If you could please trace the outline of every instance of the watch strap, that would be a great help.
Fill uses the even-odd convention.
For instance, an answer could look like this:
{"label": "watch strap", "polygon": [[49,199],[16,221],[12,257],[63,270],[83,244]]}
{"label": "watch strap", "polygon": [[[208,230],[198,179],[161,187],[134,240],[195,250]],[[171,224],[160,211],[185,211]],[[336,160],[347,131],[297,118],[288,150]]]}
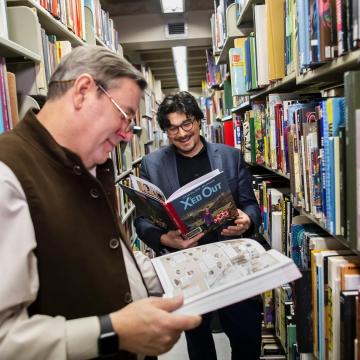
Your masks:
{"label": "watch strap", "polygon": [[110,317],[107,313],[106,315],[98,316],[100,325],[100,335],[98,339],[98,351],[100,356],[104,356],[113,355],[119,352],[119,338],[115,331],[114,331]]}
{"label": "watch strap", "polygon": [[100,333],[102,334],[114,332],[114,331],[111,320],[109,314],[107,314],[99,316],[100,328]]}

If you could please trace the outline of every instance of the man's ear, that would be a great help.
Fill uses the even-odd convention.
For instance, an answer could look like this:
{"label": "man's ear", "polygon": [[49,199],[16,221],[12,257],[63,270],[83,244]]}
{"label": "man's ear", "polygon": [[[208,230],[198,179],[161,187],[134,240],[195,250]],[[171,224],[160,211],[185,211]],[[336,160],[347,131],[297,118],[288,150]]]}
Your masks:
{"label": "man's ear", "polygon": [[87,74],[81,74],[76,80],[73,87],[73,100],[74,106],[76,110],[80,110],[83,105],[84,102],[86,97],[89,92],[96,88],[96,84],[94,80],[91,75]]}

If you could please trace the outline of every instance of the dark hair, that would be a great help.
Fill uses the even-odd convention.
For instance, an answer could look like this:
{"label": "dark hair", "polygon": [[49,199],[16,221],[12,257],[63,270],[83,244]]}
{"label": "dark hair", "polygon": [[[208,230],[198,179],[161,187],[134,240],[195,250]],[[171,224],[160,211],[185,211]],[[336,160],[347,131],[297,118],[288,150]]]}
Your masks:
{"label": "dark hair", "polygon": [[160,127],[164,132],[169,125],[170,127],[170,122],[167,117],[168,114],[177,112],[178,113],[182,113],[195,117],[196,120],[199,121],[204,118],[203,113],[198,104],[196,100],[188,91],[183,91],[176,94],[166,96],[162,102],[159,106],[157,114],[157,120]]}

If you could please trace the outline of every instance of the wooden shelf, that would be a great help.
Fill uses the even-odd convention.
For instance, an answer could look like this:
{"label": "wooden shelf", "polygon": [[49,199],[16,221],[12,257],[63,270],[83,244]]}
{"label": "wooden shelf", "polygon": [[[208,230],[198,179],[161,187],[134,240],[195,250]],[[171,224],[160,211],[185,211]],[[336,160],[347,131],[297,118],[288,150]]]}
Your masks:
{"label": "wooden shelf", "polygon": [[251,101],[252,100],[264,96],[275,91],[294,90],[294,86],[296,86],[296,76],[295,72],[291,74],[284,77],[283,79],[276,81],[269,85],[265,88],[259,91],[249,93]]}
{"label": "wooden shelf", "polygon": [[247,0],[247,1],[242,10],[237,20],[237,27],[241,28],[244,27],[253,26],[253,5],[260,4],[264,4],[264,0]]}
{"label": "wooden shelf", "polygon": [[134,211],[135,209],[135,205],[132,205],[130,209],[127,212],[121,219],[122,224],[124,224],[130,216]]}
{"label": "wooden shelf", "polygon": [[8,0],[7,3],[8,6],[17,6],[21,5],[36,8],[39,21],[41,25],[45,30],[47,34],[53,34],[57,36],[57,40],[66,40],[70,41],[73,46],[83,45],[86,43],[77,36],[58,20],[53,17],[47,10],[43,8],[40,4],[33,0]]}
{"label": "wooden shelf", "polygon": [[357,68],[360,69],[360,49],[358,49],[349,53],[334,59],[328,63],[327,63],[309,71],[303,75],[299,75],[296,79],[296,85],[308,84],[312,84],[321,82],[325,82],[343,81],[343,72]]}
{"label": "wooden shelf", "polygon": [[36,62],[40,62],[41,60],[41,56],[23,47],[12,41],[2,37],[0,37],[0,55],[5,57],[8,58],[19,58],[19,57]]}

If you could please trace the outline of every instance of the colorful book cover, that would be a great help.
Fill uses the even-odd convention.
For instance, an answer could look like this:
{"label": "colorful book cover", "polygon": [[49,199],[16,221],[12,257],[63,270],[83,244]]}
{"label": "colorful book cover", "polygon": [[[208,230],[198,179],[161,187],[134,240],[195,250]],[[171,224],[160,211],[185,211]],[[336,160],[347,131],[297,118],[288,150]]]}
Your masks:
{"label": "colorful book cover", "polygon": [[305,241],[305,236],[310,233],[315,235],[320,229],[314,224],[292,224],[291,228],[292,250],[292,258],[297,266],[301,269],[308,269],[308,265],[310,262],[310,251],[308,245]]}
{"label": "colorful book cover", "polygon": [[238,42],[242,44],[242,47],[236,48],[231,48],[229,51],[229,56],[230,70],[232,82],[231,81],[232,89],[232,95],[247,95],[245,80],[245,59],[244,52],[245,54],[244,48],[245,38],[240,38]]}
{"label": "colorful book cover", "polygon": [[245,162],[250,163],[251,163],[252,159],[251,158],[251,137],[250,120],[250,116],[249,111],[245,113],[242,130],[243,130],[243,146],[244,144],[243,150],[243,154]]}
{"label": "colorful book cover", "polygon": [[257,89],[258,85],[257,74],[256,55],[256,46],[254,33],[251,33],[249,38],[250,40],[250,48],[251,68],[251,88],[252,90]]}
{"label": "colorful book cover", "polygon": [[265,105],[263,104],[254,104],[253,108],[254,114],[254,120],[255,140],[256,162],[256,163],[260,165],[264,164],[264,140],[262,126],[263,120],[262,120],[265,116]]}
{"label": "colorful book cover", "polygon": [[310,62],[310,47],[308,31],[309,31],[309,16],[308,9],[309,5],[308,0],[298,0],[296,3],[297,7],[298,19],[298,35],[297,37],[298,41],[299,55],[298,62],[300,70],[300,74],[304,72],[308,66]]}
{"label": "colorful book cover", "polygon": [[250,43],[250,37],[247,37],[245,41],[244,47],[245,53],[245,82],[246,90],[249,91],[251,90],[252,85],[252,81],[251,77],[252,75],[251,66],[251,62]]}
{"label": "colorful book cover", "polygon": [[217,169],[185,185],[179,189],[167,199],[159,188],[147,181],[138,177],[131,175],[131,187],[121,184],[120,185],[134,203],[140,216],[146,217],[156,225],[167,230],[175,229],[179,229],[185,238],[190,238],[202,232],[208,232],[215,229],[219,226],[237,217],[237,208],[224,173]]}
{"label": "colorful book cover", "polygon": [[318,5],[317,0],[309,0],[309,30],[310,46],[310,50],[311,64],[315,64],[319,62],[319,55],[318,57],[319,49],[319,16]]}
{"label": "colorful book cover", "polygon": [[335,18],[334,7],[335,1],[327,0],[318,1],[318,57],[318,61],[323,61],[331,59],[333,56],[333,47],[335,43],[333,33],[333,23],[335,22]]}
{"label": "colorful book cover", "polygon": [[323,137],[324,159],[324,185],[323,190],[326,192],[322,194],[325,198],[325,223],[326,227],[330,232],[331,212],[331,196],[330,173],[330,159],[329,138],[330,134],[329,129],[329,121],[326,103],[324,100],[321,104],[322,111],[323,131]]}
{"label": "colorful book cover", "polygon": [[255,128],[255,124],[254,113],[251,109],[249,112],[250,134],[250,138],[251,154],[251,163],[254,164],[256,163],[256,145]]}

